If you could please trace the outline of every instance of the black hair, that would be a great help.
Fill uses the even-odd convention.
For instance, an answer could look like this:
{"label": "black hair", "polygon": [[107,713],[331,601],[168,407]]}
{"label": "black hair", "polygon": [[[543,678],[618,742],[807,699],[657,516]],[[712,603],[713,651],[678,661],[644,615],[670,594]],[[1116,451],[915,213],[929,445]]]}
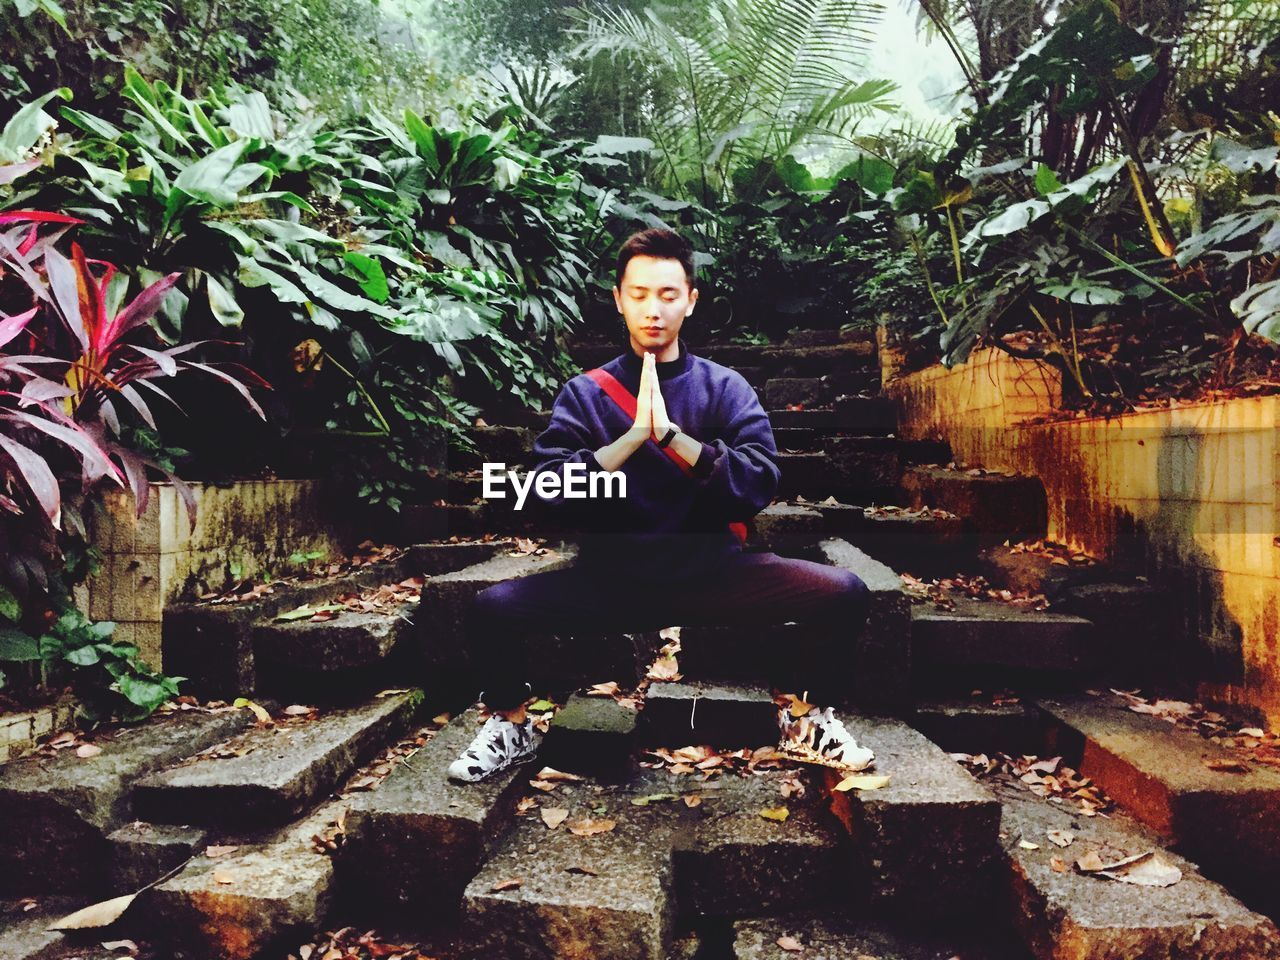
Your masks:
{"label": "black hair", "polygon": [[665,228],[650,228],[632,234],[623,244],[618,254],[616,268],[616,285],[620,288],[627,265],[632,258],[639,255],[678,260],[683,266],[690,289],[694,287],[696,276],[692,244],[675,231]]}

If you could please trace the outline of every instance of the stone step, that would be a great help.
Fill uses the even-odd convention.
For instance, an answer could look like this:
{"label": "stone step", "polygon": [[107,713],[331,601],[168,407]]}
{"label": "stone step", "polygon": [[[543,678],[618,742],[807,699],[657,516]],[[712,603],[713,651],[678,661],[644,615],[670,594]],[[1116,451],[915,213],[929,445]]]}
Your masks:
{"label": "stone step", "polygon": [[837,433],[834,410],[831,406],[823,407],[807,407],[794,410],[784,409],[769,410],[768,415],[773,430],[796,428],[808,429],[825,433]]}
{"label": "stone step", "polygon": [[[858,744],[875,751],[875,767],[866,773],[889,775],[889,784],[874,790],[830,791],[831,808],[848,830],[860,865],[869,878],[873,907],[917,918],[963,918],[987,910],[997,891],[1000,805],[991,792],[925,736],[901,720],[836,711]],[[835,787],[843,775],[833,770],[824,770],[827,787]]]}
{"label": "stone step", "polygon": [[388,613],[341,611],[334,620],[313,622],[309,620],[261,623],[254,630],[255,655],[259,661],[267,660],[287,665],[294,670],[330,672],[351,670],[384,661],[412,626],[413,604],[404,604],[402,610]]}
{"label": "stone step", "polygon": [[[569,957],[666,959],[672,955],[676,916],[736,916],[746,911],[788,909],[841,889],[841,844],[837,826],[820,806],[819,792],[808,771],[771,769],[743,779],[730,774],[710,781],[660,770],[645,771],[623,786],[605,786],[589,782],[560,784],[551,794],[537,794],[542,807],[568,810],[567,821],[549,830],[536,811],[520,819],[498,853],[480,871],[464,893],[464,936],[477,956],[524,958]],[[567,827],[581,820],[612,821],[615,827],[591,836],[574,836]],[[804,798],[783,799],[779,788],[784,776],[808,785]],[[782,806],[789,810],[782,822],[761,817],[761,811]],[[685,795],[697,795],[697,807],[682,802]]]}
{"label": "stone step", "polygon": [[421,700],[420,692],[411,690],[377,697],[361,706],[323,711],[317,718],[252,729],[221,748],[228,756],[213,755],[157,772],[139,780],[134,787],[133,804],[136,815],[154,822],[230,826],[254,826],[285,822],[311,806],[349,772],[409,725]]}
{"label": "stone step", "polygon": [[404,504],[393,525],[379,531],[382,535],[393,542],[407,543],[443,539],[453,536],[464,537],[477,537],[485,533],[494,532],[491,504],[487,503],[475,504],[434,503],[430,504]]}
{"label": "stone step", "polygon": [[[419,626],[414,640],[422,661],[419,673],[427,683],[429,700],[453,710],[464,709],[483,688],[465,645],[465,612],[474,594],[504,580],[569,567],[578,551],[573,543],[561,543],[548,547],[546,554],[503,554],[481,564],[430,579],[425,583],[416,618]],[[529,658],[529,681],[539,690],[569,692],[581,686],[612,680],[628,687],[643,678],[663,642],[657,631],[573,635],[538,633],[527,641],[536,655]]]}
{"label": "stone step", "polygon": [[766,382],[763,401],[768,411],[781,410],[794,405],[814,406],[820,404],[826,397],[823,383],[819,377],[795,378],[782,378],[774,377]]}
{"label": "stone step", "polygon": [[[1032,960],[1024,946],[1003,929],[935,931],[921,925],[899,924],[896,928],[881,922],[879,918],[817,911],[807,911],[780,916],[740,920],[733,923],[731,957],[735,960],[775,960],[788,956],[818,960],[999,960]],[[778,942],[784,938],[799,945],[782,952]],[[991,920],[984,917],[987,926]]]}
{"label": "stone step", "polygon": [[965,471],[927,466],[910,466],[905,469],[901,479],[902,489],[913,507],[929,506],[946,510],[963,518],[967,528],[983,536],[987,542],[996,543],[1006,540],[1041,539],[1045,536],[1047,511],[1043,485],[1038,478],[985,473],[972,475]]}
{"label": "stone step", "polygon": [[857,396],[842,396],[833,400],[833,426],[842,432],[860,435],[874,435],[894,433],[897,428],[897,413],[895,405],[890,398],[882,396],[863,397]]}
{"label": "stone step", "polygon": [[479,467],[486,462],[506,463],[509,468],[515,465],[524,465],[532,462],[533,445],[537,432],[529,427],[496,424],[482,427],[471,427],[470,434],[476,446],[476,453],[454,450],[450,450],[449,461],[451,469],[469,469]]}
{"label": "stone step", "polygon": [[606,781],[622,781],[632,773],[632,756],[638,744],[639,715],[634,707],[622,704],[612,697],[589,695],[578,691],[556,712],[540,750],[540,756],[544,763],[560,770],[587,775]]}
{"label": "stone step", "polygon": [[113,939],[113,927],[65,932],[46,929],[53,923],[95,902],[92,898],[65,896],[41,896],[36,903],[0,900],[0,956],[7,960],[107,960],[122,957],[120,953],[103,947],[101,942]]}
{"label": "stone step", "polygon": [[791,347],[806,347],[835,345],[843,343],[859,342],[876,343],[874,326],[868,326],[837,329],[827,328],[796,328],[791,331],[783,342],[782,346]]}
{"label": "stone step", "polygon": [[180,873],[139,895],[120,922],[128,925],[132,936],[171,945],[180,950],[165,955],[230,960],[255,960],[273,950],[279,955],[324,925],[339,896],[334,859],[327,853],[318,852],[312,838],[332,828],[345,814],[348,801],[337,799],[320,804],[300,820],[261,835],[222,838],[222,845],[237,847],[216,857],[197,855]]}
{"label": "stone step", "polygon": [[1011,756],[1038,755],[1043,751],[1046,729],[1045,717],[1032,703],[1016,698],[994,702],[991,697],[969,697],[926,701],[916,704],[912,725],[945,751],[972,754],[1002,752]]}
{"label": "stone step", "polygon": [[830,532],[845,539],[895,570],[908,572],[921,577],[948,576],[968,566],[978,543],[977,538],[965,530],[963,518],[940,516],[903,509],[866,511],[861,506],[831,505],[820,502],[814,506],[822,515]]}
{"label": "stone step", "polygon": [[1176,849],[1196,862],[1206,874],[1257,900],[1268,913],[1280,905],[1273,878],[1280,860],[1280,771],[1245,762],[1245,773],[1211,769],[1207,762],[1231,762],[1239,755],[1183,727],[1127,709],[1125,698],[1108,693],[1036,701],[1051,721],[1049,748],[1097,784],[1134,816],[1174,843]]}
{"label": "stone step", "polygon": [[[992,785],[1002,803],[1002,829],[1012,906],[1012,919],[1037,960],[1110,960],[1122,957],[1173,957],[1206,960],[1259,960],[1280,956],[1280,933],[1269,919],[1248,909],[1224,888],[1200,875],[1195,864],[1161,848],[1158,836],[1118,810],[1105,816],[1081,817],[1070,803],[1056,804],[1036,796],[1008,777]],[[1180,880],[1168,886],[1142,886],[1083,874],[1074,868],[1075,861],[1092,851],[1108,862],[1154,850],[1161,861],[1182,871]],[[1050,830],[1073,839],[1063,848],[1049,838]],[[1052,867],[1056,857],[1064,868]]]}
{"label": "stone step", "polygon": [[776,745],[779,737],[776,708],[769,690],[762,687],[733,686],[713,683],[654,682],[647,688],[641,720],[640,738],[645,745],[672,747],[691,745],[709,745],[718,749],[756,748]]}
{"label": "stone step", "polygon": [[1090,621],[1070,614],[1034,610],[999,601],[953,596],[955,609],[941,609],[931,602],[917,603],[910,612],[914,675],[920,690],[966,690],[974,686],[987,688],[1002,681],[1074,682],[1082,676],[1100,671],[1106,660]]}
{"label": "stone step", "polygon": [[25,896],[48,893],[100,893],[108,889],[111,851],[108,835],[135,817],[130,803],[133,787],[140,778],[246,729],[254,720],[248,709],[217,712],[188,711],[154,715],[140,725],[103,727],[91,740],[103,752],[80,759],[74,749],[67,748],[50,757],[38,753],[0,765],[0,822],[22,827],[0,831],[0,895]]}
{"label": "stone step", "polygon": [[398,764],[375,791],[357,796],[346,817],[346,838],[340,850],[338,866],[345,893],[344,902],[354,918],[373,923],[392,920],[420,931],[457,918],[463,890],[511,827],[516,797],[530,775],[530,764],[517,765],[477,783],[457,783],[446,778],[447,767],[466,749],[480,728],[480,712],[472,708],[452,719],[424,746]]}
{"label": "stone step", "polygon": [[252,600],[225,603],[189,602],[170,604],[164,609],[163,646],[166,669],[172,674],[186,677],[181,691],[208,700],[251,696],[256,692],[257,674],[253,640],[254,625],[307,603],[322,603],[381,584],[398,582],[409,576],[432,575],[473,564],[493,555],[502,545],[483,543],[423,544],[411,547],[396,561],[372,564],[339,576],[274,583],[268,592]]}
{"label": "stone step", "polygon": [[135,820],[116,829],[107,838],[111,847],[110,862],[110,887],[113,894],[122,895],[134,892],[158,879],[201,851],[209,843],[210,832],[209,828],[184,825],[150,823],[140,820]]}
{"label": "stone step", "polygon": [[900,439],[900,448],[901,458],[904,465],[945,465],[953,460],[953,455],[949,443],[944,440],[912,439]]}
{"label": "stone step", "polygon": [[820,435],[814,430],[807,428],[789,428],[774,428],[773,433],[776,448],[780,451],[807,451],[815,449],[821,449],[826,437]]}
{"label": "stone step", "polygon": [[896,487],[901,473],[896,441],[891,438],[853,437],[828,437],[822,451],[795,453],[780,452],[775,456],[781,472],[779,487],[776,496],[780,499],[788,499],[801,495],[810,500],[821,500],[834,495],[839,499],[860,499],[882,503],[896,498]]}

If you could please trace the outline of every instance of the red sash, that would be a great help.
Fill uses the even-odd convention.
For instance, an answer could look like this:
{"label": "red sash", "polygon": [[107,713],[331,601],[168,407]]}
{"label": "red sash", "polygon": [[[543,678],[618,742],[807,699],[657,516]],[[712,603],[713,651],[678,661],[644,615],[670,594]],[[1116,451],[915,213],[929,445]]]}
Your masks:
{"label": "red sash", "polygon": [[[585,372],[621,409],[628,417],[635,419],[637,407],[637,399],[616,378],[601,368],[597,368]],[[669,446],[659,449],[687,475],[692,475],[692,467]],[[741,543],[745,543],[747,536],[746,524],[742,522],[730,522],[728,527]],[[656,444],[656,438],[651,435],[649,442]]]}

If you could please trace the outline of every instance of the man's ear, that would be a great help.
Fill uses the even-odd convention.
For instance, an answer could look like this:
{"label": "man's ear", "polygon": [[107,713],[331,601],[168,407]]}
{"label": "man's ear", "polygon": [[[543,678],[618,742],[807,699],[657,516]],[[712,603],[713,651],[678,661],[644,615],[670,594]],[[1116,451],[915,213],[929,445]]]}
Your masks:
{"label": "man's ear", "polygon": [[697,301],[699,290],[695,287],[691,289],[689,297],[689,306],[686,312],[686,317],[692,313]]}
{"label": "man's ear", "polygon": [[615,285],[612,291],[616,307],[619,314],[623,313],[621,305],[621,295],[619,287]]}

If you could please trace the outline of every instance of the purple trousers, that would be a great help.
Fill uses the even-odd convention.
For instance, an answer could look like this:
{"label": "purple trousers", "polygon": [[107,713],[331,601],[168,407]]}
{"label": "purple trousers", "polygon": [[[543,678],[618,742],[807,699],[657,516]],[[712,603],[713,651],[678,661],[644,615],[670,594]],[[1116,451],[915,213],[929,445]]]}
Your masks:
{"label": "purple trousers", "polygon": [[790,622],[835,628],[824,632],[838,647],[813,660],[812,674],[801,674],[812,703],[840,702],[847,694],[849,654],[869,615],[869,593],[863,581],[851,571],[806,560],[732,550],[690,570],[675,557],[666,569],[653,564],[630,570],[580,559],[570,568],[503,581],[476,594],[466,616],[467,643],[478,674],[474,679],[490,710],[512,709],[526,699],[526,634],[537,631],[574,633],[639,632],[674,626],[754,626]]}

